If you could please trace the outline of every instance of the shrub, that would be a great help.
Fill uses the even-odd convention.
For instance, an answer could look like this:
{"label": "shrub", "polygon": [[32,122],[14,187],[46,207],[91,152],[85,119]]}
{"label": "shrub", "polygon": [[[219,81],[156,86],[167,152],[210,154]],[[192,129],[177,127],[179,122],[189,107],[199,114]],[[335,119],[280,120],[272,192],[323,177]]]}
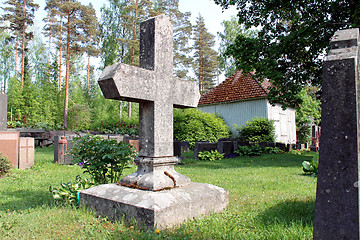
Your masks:
{"label": "shrub", "polygon": [[263,154],[263,148],[258,145],[254,145],[256,146],[239,146],[237,150],[235,151],[234,152],[240,156],[257,156],[261,155],[262,152]]}
{"label": "shrub", "polygon": [[7,157],[1,153],[0,154],[0,177],[6,174],[10,170],[11,166],[11,164]]}
{"label": "shrub", "polygon": [[230,136],[230,128],[224,123],[223,119],[218,116],[214,114],[201,112],[195,109],[188,109],[184,110],[174,110],[174,138],[178,140],[184,141],[188,141],[190,143],[190,147],[193,148],[195,144],[195,141],[202,141],[217,142],[221,138],[226,138]]}
{"label": "shrub", "polygon": [[81,138],[75,138],[76,142],[70,152],[74,156],[73,161],[86,169],[84,172],[88,172],[93,178],[96,184],[114,183],[120,180],[124,168],[132,161],[135,154],[136,153],[129,144],[122,142],[119,143],[115,140],[105,139],[105,140],[98,136],[93,136],[87,135]]}
{"label": "shrub", "polygon": [[198,157],[200,160],[211,161],[220,160],[224,158],[224,154],[220,154],[217,150],[211,150],[210,152],[208,151],[199,152]]}
{"label": "shrub", "polygon": [[90,107],[87,105],[76,105],[70,109],[69,110],[69,117],[68,128],[71,129],[75,129],[79,130],[88,129],[90,125],[91,119],[91,115],[92,115]]}
{"label": "shrub", "polygon": [[264,142],[275,142],[275,130],[274,121],[266,118],[254,118],[248,121],[247,121],[246,125],[240,126],[235,126],[237,130],[239,133],[239,137],[242,141],[246,141],[255,143]]}
{"label": "shrub", "polygon": [[50,186],[49,190],[52,194],[56,204],[67,204],[75,206],[78,206],[78,193],[83,190],[87,189],[95,185],[94,184],[94,183],[85,178],[81,178],[78,174],[75,179],[74,183],[70,182],[66,183],[61,183],[61,187],[59,188],[55,188],[51,186]]}
{"label": "shrub", "polygon": [[262,154],[262,153],[273,154],[278,154],[283,152],[283,151],[276,147],[262,147],[258,145],[254,145],[256,146],[239,146],[237,150],[235,151],[234,151],[237,155],[242,156],[258,156]]}
{"label": "shrub", "polygon": [[312,175],[317,176],[318,170],[319,154],[317,154],[312,158],[311,162],[307,161],[304,161],[302,162],[303,170],[305,173],[306,174],[314,174]]}

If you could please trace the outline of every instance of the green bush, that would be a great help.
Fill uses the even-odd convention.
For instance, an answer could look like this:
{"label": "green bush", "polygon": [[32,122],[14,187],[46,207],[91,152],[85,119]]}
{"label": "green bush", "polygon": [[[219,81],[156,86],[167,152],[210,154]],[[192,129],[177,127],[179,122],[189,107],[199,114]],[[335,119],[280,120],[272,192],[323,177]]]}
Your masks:
{"label": "green bush", "polygon": [[198,156],[199,160],[212,161],[220,160],[224,158],[224,154],[220,154],[217,150],[211,150],[210,152],[208,151],[199,152]]}
{"label": "green bush", "polygon": [[74,156],[73,161],[87,170],[83,172],[88,172],[93,178],[96,184],[114,183],[120,180],[123,170],[133,159],[136,153],[129,144],[122,142],[118,143],[116,140],[105,139],[105,140],[98,136],[93,136],[87,135],[81,138],[75,138],[76,142],[70,152]]}
{"label": "green bush", "polygon": [[283,151],[276,147],[262,147],[258,145],[254,145],[256,146],[239,146],[237,150],[233,152],[240,156],[259,156],[263,153],[272,154],[276,154],[283,153]]}
{"label": "green bush", "polygon": [[78,130],[89,129],[89,128],[91,121],[91,117],[92,113],[90,107],[87,105],[75,105],[75,106],[69,109],[68,128]]}
{"label": "green bush", "polygon": [[246,125],[240,126],[235,126],[239,134],[239,138],[243,141],[246,141],[254,143],[265,142],[275,142],[275,130],[274,121],[266,118],[254,118],[248,121],[247,121]]}
{"label": "green bush", "polygon": [[174,138],[178,140],[184,141],[188,141],[190,143],[190,147],[193,148],[195,144],[195,141],[202,141],[217,142],[221,138],[226,138],[230,136],[230,128],[224,123],[223,119],[218,116],[214,114],[206,113],[201,112],[195,109],[178,110],[178,109],[174,111]]}
{"label": "green bush", "polygon": [[10,170],[11,166],[11,164],[7,157],[1,153],[0,154],[0,177],[6,174]]}

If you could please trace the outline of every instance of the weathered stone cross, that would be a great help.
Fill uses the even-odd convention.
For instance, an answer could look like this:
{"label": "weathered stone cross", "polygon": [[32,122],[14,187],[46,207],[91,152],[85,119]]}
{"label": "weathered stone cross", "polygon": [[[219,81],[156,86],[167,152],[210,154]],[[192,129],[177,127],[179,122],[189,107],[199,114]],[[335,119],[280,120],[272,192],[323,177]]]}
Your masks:
{"label": "weathered stone cross", "polygon": [[135,160],[138,164],[138,168],[137,172],[126,177],[121,180],[121,184],[148,190],[159,190],[176,186],[183,186],[190,182],[190,179],[178,173],[174,170],[174,166],[178,160],[173,155],[173,107],[185,108],[190,107],[196,107],[200,96],[198,88],[195,82],[185,80],[181,80],[173,77],[173,35],[171,23],[164,15],[160,15],[141,23],[140,28],[140,68],[119,63],[105,68],[98,82],[105,98],[130,101],[139,103],[139,157]]}

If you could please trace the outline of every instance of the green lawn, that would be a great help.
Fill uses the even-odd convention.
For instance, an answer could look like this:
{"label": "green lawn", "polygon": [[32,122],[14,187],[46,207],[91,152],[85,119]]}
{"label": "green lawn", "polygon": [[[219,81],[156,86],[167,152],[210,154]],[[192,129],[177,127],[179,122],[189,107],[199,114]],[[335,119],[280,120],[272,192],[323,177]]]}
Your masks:
{"label": "green lawn", "polygon": [[[53,148],[36,149],[35,166],[27,170],[12,170],[9,175],[0,179],[0,239],[312,239],[313,218],[315,201],[316,179],[302,174],[301,161],[311,158],[310,153],[306,155],[281,154],[277,155],[265,155],[258,157],[241,157],[213,162],[201,162],[190,159],[185,159],[182,165],[177,166],[177,171],[190,177],[193,181],[214,184],[230,191],[230,203],[228,209],[220,213],[207,217],[190,220],[180,227],[158,233],[154,231],[141,231],[135,226],[124,225],[120,222],[110,222],[102,218],[98,218],[92,213],[84,209],[79,209],[55,206],[51,195],[48,190],[49,186],[59,186],[60,181],[67,182],[72,181],[76,175],[82,175],[82,169],[77,166],[63,166],[53,163]],[[135,168],[125,170],[125,174],[135,171]]]}

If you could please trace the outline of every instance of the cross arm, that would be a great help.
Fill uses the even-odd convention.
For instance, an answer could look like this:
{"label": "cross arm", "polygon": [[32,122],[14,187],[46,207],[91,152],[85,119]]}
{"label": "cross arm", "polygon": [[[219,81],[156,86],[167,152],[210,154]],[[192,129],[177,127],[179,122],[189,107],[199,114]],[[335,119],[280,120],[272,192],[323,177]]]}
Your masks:
{"label": "cross arm", "polygon": [[[98,82],[105,98],[110,99],[122,100],[134,102],[139,102],[154,101],[156,96],[155,95],[156,91],[152,88],[155,86],[155,79],[153,71],[141,68],[120,63],[108,66],[103,71]],[[139,94],[139,89],[141,89],[141,94]]]}
{"label": "cross arm", "polygon": [[174,101],[174,107],[180,108],[197,107],[200,96],[199,89],[197,84],[195,81],[183,80],[176,78],[174,80],[173,94],[172,94]]}

